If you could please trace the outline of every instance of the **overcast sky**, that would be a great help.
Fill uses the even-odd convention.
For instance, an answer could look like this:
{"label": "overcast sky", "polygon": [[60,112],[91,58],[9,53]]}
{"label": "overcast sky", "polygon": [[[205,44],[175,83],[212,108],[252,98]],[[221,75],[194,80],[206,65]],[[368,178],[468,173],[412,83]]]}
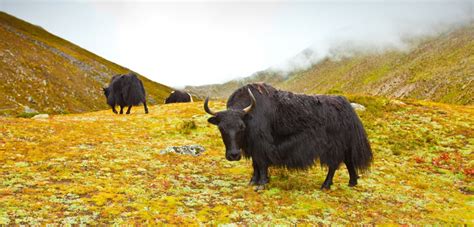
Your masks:
{"label": "overcast sky", "polygon": [[401,46],[401,38],[407,35],[419,35],[431,33],[441,26],[449,26],[473,19],[473,0],[457,1],[376,1],[369,2],[353,1],[309,2],[279,1],[210,2],[192,1],[167,2],[149,1],[107,1],[103,0],[89,1],[52,1],[0,0],[0,10],[8,13],[40,26],[51,32],[99,55],[142,74],[155,81],[177,87],[223,82],[233,78],[247,76],[257,71],[272,67],[285,69],[288,65],[287,60],[309,46],[315,50],[316,59],[326,55],[330,48],[339,43],[349,43],[380,46],[388,45]]}

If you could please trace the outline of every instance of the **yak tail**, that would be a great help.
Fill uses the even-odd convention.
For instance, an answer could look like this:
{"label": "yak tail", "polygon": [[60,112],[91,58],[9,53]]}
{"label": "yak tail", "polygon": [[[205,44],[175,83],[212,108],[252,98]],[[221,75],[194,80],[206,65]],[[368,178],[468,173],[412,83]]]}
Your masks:
{"label": "yak tail", "polygon": [[370,144],[365,130],[360,120],[354,110],[354,115],[356,119],[354,121],[354,132],[355,134],[352,141],[351,146],[351,159],[354,166],[357,170],[362,171],[368,170],[373,159],[373,156]]}

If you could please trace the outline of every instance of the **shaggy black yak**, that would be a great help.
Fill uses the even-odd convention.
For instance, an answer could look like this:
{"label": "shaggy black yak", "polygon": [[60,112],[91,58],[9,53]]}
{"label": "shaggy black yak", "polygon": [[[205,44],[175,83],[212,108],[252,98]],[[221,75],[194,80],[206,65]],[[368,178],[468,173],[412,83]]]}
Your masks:
{"label": "shaggy black yak", "polygon": [[319,159],[320,164],[328,167],[327,177],[321,187],[323,189],[329,189],[333,182],[333,177],[341,162],[346,164],[350,177],[349,186],[356,186],[358,177],[357,170],[362,171],[368,169],[372,160],[372,151],[366,133],[360,120],[346,98],[341,96],[316,95],[312,96],[278,90],[268,85],[259,83],[247,85],[236,90],[229,98],[227,102],[227,110],[215,112],[208,107],[208,97],[205,101],[204,106],[205,111],[213,116],[207,121],[218,126],[226,149],[226,158],[230,161],[238,161],[243,156],[252,159],[253,173],[249,184],[258,185],[256,189],[261,189],[269,182],[268,167],[273,166],[291,169],[307,169]]}
{"label": "shaggy black yak", "polygon": [[193,102],[192,96],[188,93],[183,91],[177,90],[171,92],[168,98],[167,97],[164,103],[166,104],[173,103],[192,102]]}
{"label": "shaggy black yak", "polygon": [[108,87],[103,89],[108,105],[112,106],[112,111],[117,114],[118,113],[115,107],[116,105],[120,106],[120,114],[123,114],[123,107],[128,106],[126,114],[130,114],[131,107],[143,103],[146,114],[148,110],[146,102],[146,95],[144,87],[142,81],[133,73],[129,73],[125,75],[117,75],[113,76],[110,83]]}

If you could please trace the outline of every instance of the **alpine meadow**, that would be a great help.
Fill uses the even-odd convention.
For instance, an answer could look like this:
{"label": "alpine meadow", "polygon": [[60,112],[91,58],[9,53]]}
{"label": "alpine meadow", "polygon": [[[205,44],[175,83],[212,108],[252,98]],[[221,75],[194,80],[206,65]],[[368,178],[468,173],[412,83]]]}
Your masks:
{"label": "alpine meadow", "polygon": [[[474,226],[474,20],[466,21],[425,34],[404,39],[405,47],[371,50],[346,43],[334,47],[305,66],[283,70],[266,65],[250,74],[223,82],[193,84],[183,87],[165,83],[159,79],[175,75],[152,75],[135,64],[148,55],[133,55],[132,69],[119,65],[54,34],[3,9],[0,4],[0,225],[234,225],[461,225]],[[113,16],[114,2],[91,1],[91,10]],[[147,12],[129,2],[130,15],[149,19]],[[308,59],[318,51],[308,47],[289,60]],[[187,58],[188,50],[176,50],[182,57],[181,68],[194,68],[184,60],[198,61],[202,59]],[[125,31],[133,37],[146,37],[138,28]],[[209,14],[218,21],[222,13],[203,10],[196,15]],[[192,10],[204,2],[180,3]],[[222,20],[225,25],[237,29],[239,22]],[[164,63],[157,57],[153,67],[160,68]],[[111,43],[124,38],[111,33]],[[129,25],[118,23],[116,29],[122,29]],[[176,42],[193,38],[177,37]],[[140,44],[129,42],[137,50]],[[165,33],[164,26],[155,30]],[[266,4],[249,1],[250,5]],[[291,9],[291,1],[283,6]],[[192,12],[189,17],[198,21]],[[199,32],[210,32],[210,27]]]}

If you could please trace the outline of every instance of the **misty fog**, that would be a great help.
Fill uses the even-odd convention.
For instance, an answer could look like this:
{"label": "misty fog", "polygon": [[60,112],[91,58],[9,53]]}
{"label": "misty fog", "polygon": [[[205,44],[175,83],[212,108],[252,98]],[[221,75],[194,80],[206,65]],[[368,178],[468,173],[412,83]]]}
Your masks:
{"label": "misty fog", "polygon": [[269,68],[286,73],[296,69],[305,69],[324,57],[335,57],[350,54],[352,50],[363,51],[383,51],[387,49],[409,50],[411,40],[417,37],[429,36],[469,22],[473,20],[473,1],[376,1],[372,2],[354,1],[322,2],[318,1],[302,2],[283,1],[279,2],[186,2],[182,1],[174,2],[153,1],[149,2],[69,1],[19,1],[5,0],[0,2],[0,9],[40,26],[51,32],[112,61],[125,66],[158,82],[176,87],[224,82],[236,78],[246,77],[256,72]]}

